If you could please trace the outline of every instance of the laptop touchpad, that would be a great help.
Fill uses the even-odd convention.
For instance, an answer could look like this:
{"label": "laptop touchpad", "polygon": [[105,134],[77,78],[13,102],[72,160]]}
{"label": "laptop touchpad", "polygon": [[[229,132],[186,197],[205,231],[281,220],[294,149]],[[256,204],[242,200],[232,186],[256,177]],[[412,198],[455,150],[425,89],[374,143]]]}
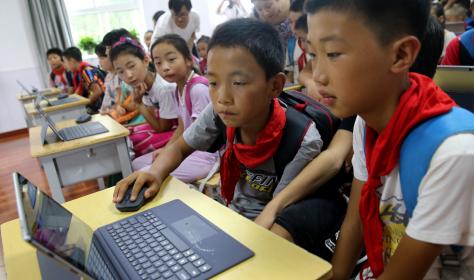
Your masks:
{"label": "laptop touchpad", "polygon": [[173,228],[178,232],[182,234],[191,244],[196,244],[207,238],[211,237],[218,233],[208,225],[195,215],[190,216],[182,219],[176,222],[172,223]]}

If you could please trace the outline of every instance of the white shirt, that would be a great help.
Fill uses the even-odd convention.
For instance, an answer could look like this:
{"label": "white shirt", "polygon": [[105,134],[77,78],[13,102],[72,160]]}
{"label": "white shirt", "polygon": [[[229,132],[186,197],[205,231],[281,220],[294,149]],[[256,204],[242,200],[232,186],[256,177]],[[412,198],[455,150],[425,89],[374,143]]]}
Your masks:
{"label": "white shirt", "polygon": [[[400,240],[405,233],[413,239],[436,244],[464,246],[463,263],[463,269],[464,279],[471,279],[474,274],[474,172],[474,134],[459,134],[448,138],[438,147],[434,154],[427,171],[420,184],[417,204],[409,221],[407,215],[400,184],[399,167],[395,167],[389,175],[381,178],[382,185],[378,190],[380,197],[380,216],[383,224],[384,256],[385,264],[396,250]],[[353,141],[354,154],[352,162],[354,169],[354,177],[361,181],[367,181],[368,175],[366,166],[364,145],[365,123],[361,118],[357,117],[354,128]],[[424,279],[440,279],[440,272],[441,264],[438,257]],[[448,245],[445,250],[450,250]]]}
{"label": "white shirt", "polygon": [[446,29],[444,29],[444,44],[442,53],[441,57],[444,57],[446,52],[447,47],[452,40],[456,38],[456,37],[455,33],[450,31]]}
{"label": "white shirt", "polygon": [[198,14],[193,11],[189,11],[189,21],[186,27],[183,29],[177,26],[174,21],[172,16],[171,11],[167,11],[160,17],[155,27],[152,37],[152,44],[159,37],[168,34],[177,34],[182,37],[187,43],[191,37],[193,33],[199,32],[200,26],[200,19]]}
{"label": "white shirt", "polygon": [[156,74],[155,80],[151,88],[148,92],[148,95],[143,95],[142,100],[143,104],[147,106],[152,106],[158,109],[159,111],[160,118],[167,119],[177,119],[177,104],[175,98],[175,92],[176,84],[165,81],[160,75]]}

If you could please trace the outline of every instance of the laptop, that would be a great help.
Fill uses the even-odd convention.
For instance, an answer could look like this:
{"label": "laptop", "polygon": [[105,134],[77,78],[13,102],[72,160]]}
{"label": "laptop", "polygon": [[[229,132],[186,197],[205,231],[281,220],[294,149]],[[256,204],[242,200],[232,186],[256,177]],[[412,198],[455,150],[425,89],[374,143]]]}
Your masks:
{"label": "laptop", "polygon": [[436,84],[447,93],[455,100],[457,104],[466,109],[474,113],[474,66],[438,66],[436,73],[433,79]]}
{"label": "laptop", "polygon": [[23,239],[45,254],[53,258],[61,265],[79,275],[88,279],[207,279],[253,256],[253,252],[179,200],[175,200],[101,227],[94,231],[76,216],[44,193],[20,174],[13,172],[13,180],[20,223]]}
{"label": "laptop", "polygon": [[[36,103],[35,105],[36,109],[39,114],[46,122],[47,126],[49,126],[55,135],[62,141],[68,141],[86,137],[104,133],[108,132],[108,129],[99,122],[89,122],[61,129],[58,130],[54,121],[49,117],[47,113],[42,110],[40,106]],[[43,133],[42,138],[46,140],[46,129],[43,129]]]}
{"label": "laptop", "polygon": [[46,101],[48,106],[56,106],[65,104],[79,101],[79,99],[75,97],[68,97],[56,100],[51,101],[44,96],[44,93],[48,91],[39,91],[33,92],[28,89],[25,85],[18,80],[15,81],[20,85],[20,86],[28,95],[32,96],[36,96],[40,98],[40,100],[38,101],[44,100]]}

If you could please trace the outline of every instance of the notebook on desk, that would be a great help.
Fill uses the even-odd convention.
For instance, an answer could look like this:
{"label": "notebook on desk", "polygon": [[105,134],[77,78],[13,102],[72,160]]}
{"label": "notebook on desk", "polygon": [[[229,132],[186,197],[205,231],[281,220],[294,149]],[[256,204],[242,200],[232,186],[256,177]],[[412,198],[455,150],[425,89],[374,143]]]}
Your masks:
{"label": "notebook on desk", "polygon": [[14,172],[13,177],[21,230],[24,239],[39,250],[53,258],[61,265],[88,279],[207,279],[253,256],[253,252],[231,237],[179,200],[172,201],[99,228],[94,231],[86,224],[40,190],[20,174]]}
{"label": "notebook on desk", "polygon": [[433,79],[436,84],[453,98],[460,106],[473,112],[474,112],[474,66],[438,66],[436,73]]}
{"label": "notebook on desk", "polygon": [[35,104],[36,109],[39,114],[45,121],[43,128],[41,133],[42,143],[45,143],[47,127],[51,128],[54,134],[62,141],[68,141],[86,137],[104,133],[108,132],[108,129],[99,122],[89,122],[61,129],[58,130],[54,121],[50,118],[46,112],[44,112],[38,104]]}

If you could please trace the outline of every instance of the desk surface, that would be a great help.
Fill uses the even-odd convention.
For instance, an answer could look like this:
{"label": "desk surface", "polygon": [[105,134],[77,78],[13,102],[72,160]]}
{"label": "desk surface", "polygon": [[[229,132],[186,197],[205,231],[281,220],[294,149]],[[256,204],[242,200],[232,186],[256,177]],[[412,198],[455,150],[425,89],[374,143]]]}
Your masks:
{"label": "desk surface", "polygon": [[[70,97],[74,97],[78,99],[78,101],[71,102],[67,103],[61,105],[53,106],[42,107],[42,110],[47,113],[66,109],[88,104],[89,100],[86,98],[76,94],[75,94],[68,96]],[[25,109],[28,115],[37,115],[38,113],[33,103],[27,103],[29,104],[25,104]],[[57,100],[57,98],[51,98],[50,101],[55,100]]]}
{"label": "desk surface", "polygon": [[[327,276],[332,265],[318,257],[277,236],[202,194],[189,188],[183,183],[175,179],[166,181],[160,193],[150,202],[144,206],[141,210],[149,209],[155,206],[178,198],[226,232],[254,251],[255,256],[232,268],[220,274],[215,278],[224,279],[316,279]],[[39,270],[34,248],[22,241],[18,219],[1,224],[1,233],[4,250],[5,265],[8,279],[39,279]],[[95,229],[103,225],[113,222],[131,215],[117,211],[111,201],[114,188],[110,188],[63,204],[79,218]]]}
{"label": "desk surface", "polygon": [[[42,145],[41,140],[41,127],[34,127],[29,129],[30,150],[32,157],[41,157],[72,150],[114,139],[124,137],[129,135],[129,130],[117,122],[107,115],[96,114],[92,116],[91,121],[97,121],[103,124],[109,131],[105,133],[95,135],[74,140],[62,142],[61,141],[50,144]],[[57,128],[59,129],[76,125],[75,120],[68,120],[56,123]],[[48,134],[52,133],[51,129],[48,127]]]}
{"label": "desk surface", "polygon": [[[62,90],[58,88],[51,88],[43,90],[42,89],[44,97],[45,96],[50,96],[57,95],[62,92]],[[25,92],[22,92],[17,95],[17,100],[24,101],[35,99],[38,96],[34,95],[29,95],[29,94]]]}

